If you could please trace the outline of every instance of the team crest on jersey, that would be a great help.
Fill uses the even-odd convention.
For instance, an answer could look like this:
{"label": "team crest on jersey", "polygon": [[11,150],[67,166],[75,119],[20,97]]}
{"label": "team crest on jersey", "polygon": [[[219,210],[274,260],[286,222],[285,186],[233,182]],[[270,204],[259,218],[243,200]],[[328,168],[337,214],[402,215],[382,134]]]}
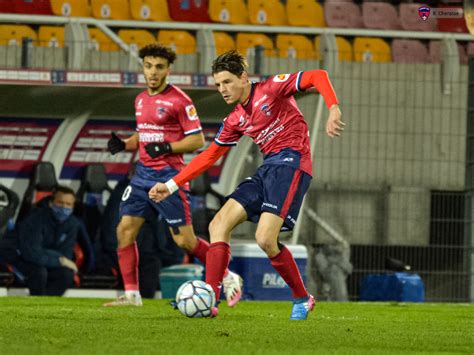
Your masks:
{"label": "team crest on jersey", "polygon": [[266,103],[265,103],[261,105],[260,109],[266,116],[270,116],[271,115],[271,111],[269,105]]}
{"label": "team crest on jersey", "polygon": [[279,74],[275,76],[274,75],[273,80],[275,82],[283,82],[287,81],[290,76],[290,74]]}
{"label": "team crest on jersey", "polygon": [[162,107],[158,107],[156,110],[156,114],[159,119],[160,117],[160,119],[164,117],[166,113],[166,109]]}
{"label": "team crest on jersey", "polygon": [[195,105],[189,105],[185,107],[186,113],[188,117],[189,120],[193,121],[198,119],[197,111],[196,110],[194,106]]}

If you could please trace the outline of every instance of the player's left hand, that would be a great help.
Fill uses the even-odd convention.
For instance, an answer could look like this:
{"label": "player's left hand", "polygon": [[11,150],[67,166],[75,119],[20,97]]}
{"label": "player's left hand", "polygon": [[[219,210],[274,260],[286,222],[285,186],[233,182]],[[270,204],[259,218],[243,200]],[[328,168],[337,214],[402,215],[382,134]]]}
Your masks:
{"label": "player's left hand", "polygon": [[151,158],[156,158],[161,155],[169,153],[173,152],[172,151],[171,145],[168,143],[150,143],[146,145],[145,144],[145,149],[148,154]]}
{"label": "player's left hand", "polygon": [[341,118],[342,114],[339,108],[339,105],[333,105],[330,109],[329,116],[326,125],[326,133],[331,137],[339,137],[344,129],[345,123],[341,121]]}
{"label": "player's left hand", "polygon": [[158,183],[157,183],[150,189],[149,194],[149,198],[155,202],[160,202],[165,199],[170,195],[170,193],[166,184],[160,182]]}

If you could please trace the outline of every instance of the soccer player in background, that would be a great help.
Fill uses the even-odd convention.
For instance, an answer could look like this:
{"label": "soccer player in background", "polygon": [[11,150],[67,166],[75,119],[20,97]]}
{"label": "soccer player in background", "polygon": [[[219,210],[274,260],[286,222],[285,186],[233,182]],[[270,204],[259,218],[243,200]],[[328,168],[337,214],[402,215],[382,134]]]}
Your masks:
{"label": "soccer player in background", "polygon": [[[189,184],[184,184],[173,197],[158,204],[149,199],[148,192],[155,183],[168,181],[184,167],[183,153],[192,152],[204,146],[204,138],[199,118],[191,100],[183,91],[167,82],[167,77],[170,72],[170,67],[176,58],[176,53],[169,48],[158,44],[150,44],[140,50],[139,55],[143,62],[143,70],[148,88],[136,97],[135,102],[137,133],[123,141],[112,132],[112,137],[108,142],[108,149],[113,155],[124,150],[139,150],[139,159],[134,176],[123,194],[120,209],[121,218],[117,229],[118,249],[117,249],[119,264],[125,287],[125,294],[115,301],[104,304],[106,306],[141,306],[142,302],[138,282],[138,252],[136,242],[137,234],[146,219],[156,218],[157,211],[165,219],[170,228],[174,241],[181,247],[205,264],[209,246],[208,242],[195,236],[192,225],[189,196]],[[225,268],[224,289],[229,306],[234,306],[241,297],[241,280],[239,276]]]}
{"label": "soccer player in background", "polygon": [[[177,175],[165,183],[157,183],[149,192],[150,199],[162,201],[197,176],[210,167],[238,141],[242,135],[248,135],[257,144],[264,155],[264,161],[253,176],[245,179],[228,198],[209,226],[211,241],[206,264],[206,282],[212,286],[218,299],[223,277],[229,262],[231,231],[246,219],[258,224],[255,237],[257,243],[269,257],[273,266],[291,289],[294,300],[290,320],[305,320],[315,304],[315,299],[306,289],[295,261],[290,251],[278,239],[280,230],[291,230],[295,224],[304,195],[309,187],[312,176],[312,166],[308,128],[293,96],[297,92],[314,87],[322,94],[330,113],[326,125],[326,133],[331,137],[339,136],[343,129],[338,101],[325,70],[313,70],[289,74],[280,74],[258,83],[249,83],[246,59],[234,50],[218,56],[213,63],[212,71],[216,87],[227,104],[238,103],[233,111],[225,118],[213,143],[203,152],[196,157]],[[217,305],[212,309],[212,315],[216,316],[218,312]]]}

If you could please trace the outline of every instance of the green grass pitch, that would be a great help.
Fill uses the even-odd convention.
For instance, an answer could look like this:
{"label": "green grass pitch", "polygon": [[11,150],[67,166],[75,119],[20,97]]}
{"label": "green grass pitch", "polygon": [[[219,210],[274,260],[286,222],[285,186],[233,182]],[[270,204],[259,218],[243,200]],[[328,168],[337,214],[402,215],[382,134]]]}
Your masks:
{"label": "green grass pitch", "polygon": [[202,354],[276,354],[324,354],[328,353],[357,354],[459,353],[474,354],[474,305],[458,304],[344,303],[318,303],[307,321],[289,321],[291,302],[241,302],[233,310],[221,303],[218,319],[188,319],[175,310],[164,300],[146,300],[142,308],[105,308],[101,306],[103,300],[93,299],[50,298],[0,298],[0,354],[53,354],[60,353],[103,354]]}

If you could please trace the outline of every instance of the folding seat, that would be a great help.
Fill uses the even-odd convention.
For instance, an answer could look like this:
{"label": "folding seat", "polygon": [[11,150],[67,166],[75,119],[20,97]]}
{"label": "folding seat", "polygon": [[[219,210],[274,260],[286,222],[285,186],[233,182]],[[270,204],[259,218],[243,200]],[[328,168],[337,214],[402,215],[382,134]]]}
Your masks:
{"label": "folding seat", "polygon": [[236,39],[237,50],[244,55],[251,56],[255,54],[255,46],[262,46],[264,49],[264,56],[274,56],[274,46],[272,40],[267,35],[259,33],[238,33]]}
{"label": "folding seat", "polygon": [[[430,60],[428,60],[432,63],[441,63],[442,59],[442,50],[441,41],[436,40],[432,40],[429,44],[429,56]],[[467,55],[466,50],[459,42],[458,44],[458,48],[459,58],[460,64],[467,64],[468,59]]]}
{"label": "folding seat", "polygon": [[248,24],[249,22],[247,6],[243,0],[209,0],[209,11],[210,19],[215,22],[218,22],[234,24]]}
{"label": "folding seat", "polygon": [[436,19],[431,16],[428,17],[425,21],[421,19],[418,10],[422,4],[414,3],[401,3],[399,6],[399,16],[402,29],[406,30],[415,31],[437,31],[437,23]]}
{"label": "folding seat", "polygon": [[158,42],[171,47],[175,49],[177,54],[196,54],[196,40],[194,36],[187,31],[171,30],[161,30],[158,34]]}
{"label": "folding seat", "polygon": [[93,17],[100,19],[126,20],[132,19],[131,18],[129,0],[91,0],[92,13]]}
{"label": "folding seat", "polygon": [[359,28],[363,27],[362,16],[359,6],[353,3],[349,2],[326,2],[324,5],[324,9],[325,19],[328,27],[343,28]]}
{"label": "folding seat", "polygon": [[91,9],[88,0],[51,0],[51,5],[53,14],[59,16],[84,17],[89,17]]}
{"label": "folding seat", "polygon": [[131,49],[137,52],[139,49],[151,43],[155,43],[156,41],[152,33],[146,30],[123,29],[118,31],[118,35],[125,43],[129,45]]}
{"label": "folding seat", "polygon": [[14,5],[14,9],[13,9],[15,13],[30,14],[48,15],[52,15],[52,12],[50,0],[10,0]]}
{"label": "folding seat", "polygon": [[168,7],[171,19],[176,21],[191,22],[211,22],[208,9],[209,9],[208,0],[182,0],[178,1],[174,0],[168,0]]}
{"label": "folding seat", "polygon": [[0,45],[12,45],[21,46],[23,38],[30,38],[35,44],[37,40],[37,35],[35,31],[30,27],[26,25],[0,25]]}
{"label": "folding seat", "polygon": [[222,32],[215,32],[213,33],[214,37],[216,52],[216,54],[219,55],[225,52],[236,49],[236,45],[234,40],[228,33]]}
{"label": "folding seat", "polygon": [[429,56],[427,47],[419,40],[395,39],[392,42],[392,58],[393,62],[400,63],[429,63]]}
{"label": "folding seat", "polygon": [[387,42],[380,38],[376,38],[356,37],[353,44],[354,56],[355,61],[362,62],[391,62],[391,51],[390,47]]}
{"label": "folding seat", "polygon": [[324,14],[322,6],[315,0],[287,0],[286,6],[286,10],[288,18],[288,24],[292,26],[298,26],[321,27],[327,27],[324,18]]}
{"label": "folding seat", "polygon": [[[442,17],[437,19],[438,25],[438,30],[444,32],[449,32],[468,33],[469,31],[467,27],[465,18],[463,16],[458,18],[452,17],[448,18],[446,17]],[[463,8],[458,6],[450,5],[441,5],[440,8],[446,7],[459,9],[462,14],[463,12]]]}
{"label": "folding seat", "polygon": [[363,23],[366,28],[377,29],[389,29],[396,30],[401,29],[400,20],[398,14],[397,8],[390,3],[378,2],[364,2],[362,5],[362,9]]}
{"label": "folding seat", "polygon": [[64,27],[58,26],[40,26],[38,30],[38,45],[45,47],[64,48],[64,31],[65,33]]}
{"label": "folding seat", "polygon": [[287,18],[283,4],[278,0],[248,0],[247,4],[248,8],[249,18],[251,24],[258,25],[271,25],[282,26],[287,25]]}
{"label": "folding seat", "polygon": [[0,0],[0,13],[14,13],[14,2],[13,2],[10,0]]}
{"label": "folding seat", "polygon": [[280,58],[286,58],[309,59],[315,59],[314,45],[310,39],[303,35],[285,35],[281,34],[276,36],[276,45]]}
{"label": "folding seat", "polygon": [[114,52],[119,50],[118,45],[110,39],[107,35],[103,33],[103,31],[97,28],[89,28],[89,39],[91,44],[91,48],[98,51],[109,52]]}
{"label": "folding seat", "polygon": [[163,22],[166,21],[171,21],[169,13],[167,0],[130,0],[131,11],[131,15],[133,19],[138,20],[147,20]]}
{"label": "folding seat", "polygon": [[[344,38],[339,36],[336,36],[336,45],[338,49],[338,60],[342,62],[343,61],[352,61],[353,59],[353,53],[352,46],[350,42]],[[315,39],[315,56],[317,60],[320,60],[320,38],[318,35]]]}

